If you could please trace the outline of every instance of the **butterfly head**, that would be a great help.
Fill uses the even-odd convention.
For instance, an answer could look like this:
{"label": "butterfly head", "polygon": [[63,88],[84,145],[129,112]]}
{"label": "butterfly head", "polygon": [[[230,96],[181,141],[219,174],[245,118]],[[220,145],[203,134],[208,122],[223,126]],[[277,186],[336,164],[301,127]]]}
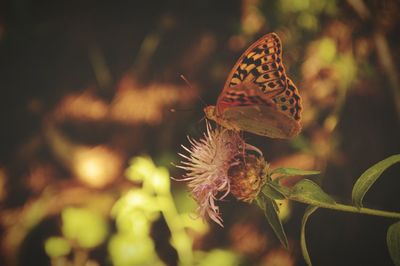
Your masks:
{"label": "butterfly head", "polygon": [[207,118],[207,119],[215,121],[216,123],[229,129],[233,129],[232,128],[225,120],[221,118],[217,110],[216,106],[208,106],[204,108],[204,112]]}
{"label": "butterfly head", "polygon": [[208,106],[204,108],[204,112],[207,118],[207,119],[215,121],[218,125],[225,127],[227,129],[239,131],[241,129],[229,122],[230,121],[226,119],[218,113],[216,106]]}

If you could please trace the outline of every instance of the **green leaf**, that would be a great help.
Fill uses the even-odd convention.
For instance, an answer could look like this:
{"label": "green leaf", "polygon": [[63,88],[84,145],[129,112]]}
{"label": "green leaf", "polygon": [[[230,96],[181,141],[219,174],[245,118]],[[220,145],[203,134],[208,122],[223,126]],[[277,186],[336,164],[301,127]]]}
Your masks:
{"label": "green leaf", "polygon": [[400,222],[396,222],[398,223],[393,224],[388,228],[387,235],[387,244],[390,255],[393,261],[396,266],[400,266]]}
{"label": "green leaf", "polygon": [[400,153],[389,157],[377,163],[368,169],[359,177],[354,186],[352,192],[352,200],[355,206],[362,207],[362,201],[366,193],[374,183],[387,168],[396,163],[400,162]]}
{"label": "green leaf", "polygon": [[287,168],[281,167],[283,168],[277,168],[271,171],[270,175],[275,174],[281,174],[285,176],[298,176],[315,175],[320,174],[320,171],[312,170],[305,170],[293,168]]}
{"label": "green leaf", "polygon": [[278,214],[278,208],[275,201],[261,194],[257,199],[257,201],[259,205],[263,210],[266,217],[270,225],[283,246],[287,249],[288,249],[288,241]]}
{"label": "green leaf", "polygon": [[303,256],[304,259],[308,266],[312,266],[311,260],[307,249],[305,235],[305,227],[309,217],[313,213],[319,208],[314,206],[309,206],[306,210],[302,219],[301,230],[301,234],[300,239],[301,249]]}
{"label": "green leaf", "polygon": [[330,205],[335,204],[335,201],[327,194],[315,183],[312,181],[307,179],[303,179],[294,186],[291,191],[289,198],[313,205],[326,205],[326,204]]}
{"label": "green leaf", "polygon": [[274,200],[274,199],[278,199],[281,200],[286,198],[285,194],[284,194],[278,189],[270,183],[268,183],[264,185],[262,189],[262,193],[267,197]]}

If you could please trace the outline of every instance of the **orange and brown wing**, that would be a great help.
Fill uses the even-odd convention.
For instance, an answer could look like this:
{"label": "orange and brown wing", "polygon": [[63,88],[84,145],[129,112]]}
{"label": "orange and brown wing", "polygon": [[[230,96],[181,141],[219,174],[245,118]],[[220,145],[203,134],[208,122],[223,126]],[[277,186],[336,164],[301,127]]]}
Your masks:
{"label": "orange and brown wing", "polygon": [[300,120],[301,112],[302,108],[300,96],[296,87],[292,81],[287,77],[282,60],[282,46],[281,41],[277,34],[270,33],[265,35],[253,44],[247,49],[236,63],[228,77],[223,90],[218,99],[217,105],[219,113],[222,113],[226,107],[237,106],[260,105],[266,105],[268,106],[275,105],[276,110],[280,111],[298,121]]}
{"label": "orange and brown wing", "polygon": [[247,49],[235,64],[224,85],[224,90],[234,87],[241,83],[245,83],[257,86],[262,92],[268,94],[272,92],[276,93],[284,90],[286,86],[286,76],[284,67],[282,61],[282,45],[280,39],[276,33],[268,33],[258,40]]}
{"label": "orange and brown wing", "polygon": [[302,101],[299,93],[297,88],[294,83],[289,79],[291,78],[287,78],[287,84],[288,84],[284,91],[283,91],[275,96],[272,100],[276,105],[276,108],[280,111],[284,113],[288,116],[293,118],[294,120],[299,121],[300,121],[301,117],[302,105]]}
{"label": "orange and brown wing", "polygon": [[218,123],[229,128],[251,132],[260,135],[275,138],[291,138],[298,134],[301,130],[300,120],[302,107],[301,102],[301,98],[295,85],[286,75],[282,60],[282,45],[278,36],[274,32],[264,36],[249,47],[239,59],[229,75],[222,92],[218,98],[215,110],[214,120]]}

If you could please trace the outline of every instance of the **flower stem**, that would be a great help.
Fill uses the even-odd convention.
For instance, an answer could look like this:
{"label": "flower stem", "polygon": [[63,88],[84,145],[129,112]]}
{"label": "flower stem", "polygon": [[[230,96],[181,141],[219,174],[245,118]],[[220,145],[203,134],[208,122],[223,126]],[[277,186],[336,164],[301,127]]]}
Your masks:
{"label": "flower stem", "polygon": [[297,198],[289,197],[289,199],[295,201],[322,208],[330,209],[347,212],[363,214],[378,216],[382,217],[400,219],[400,213],[396,212],[377,210],[376,209],[364,208],[365,207],[358,208],[354,206],[336,203],[332,204],[325,203],[321,202],[309,201],[305,199],[301,199]]}

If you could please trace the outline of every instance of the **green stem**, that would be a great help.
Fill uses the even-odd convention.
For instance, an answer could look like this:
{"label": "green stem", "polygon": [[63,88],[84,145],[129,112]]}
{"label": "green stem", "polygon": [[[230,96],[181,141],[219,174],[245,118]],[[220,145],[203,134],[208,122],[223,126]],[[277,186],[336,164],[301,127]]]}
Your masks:
{"label": "green stem", "polygon": [[289,197],[289,200],[291,200],[299,202],[318,207],[323,208],[330,209],[347,212],[363,214],[378,216],[382,217],[400,219],[400,213],[396,212],[377,210],[376,209],[364,208],[365,207],[358,208],[354,206],[336,203],[335,204],[331,204],[319,202],[311,201],[313,200],[300,199],[292,197]]}

